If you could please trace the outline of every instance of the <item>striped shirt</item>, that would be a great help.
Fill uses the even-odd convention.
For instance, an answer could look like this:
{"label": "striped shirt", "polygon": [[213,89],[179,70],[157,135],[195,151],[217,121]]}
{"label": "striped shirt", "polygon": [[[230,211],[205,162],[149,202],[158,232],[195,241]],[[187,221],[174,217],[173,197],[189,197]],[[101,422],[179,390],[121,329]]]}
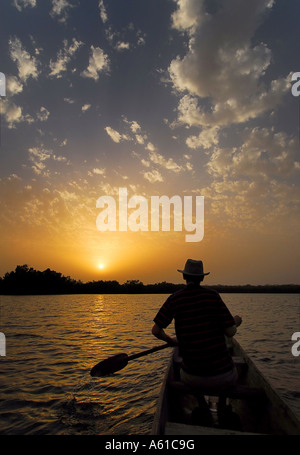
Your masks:
{"label": "striped shirt", "polygon": [[212,376],[224,373],[230,371],[233,367],[232,359],[226,345],[224,334],[224,329],[234,325],[235,321],[219,294],[213,290],[192,284],[189,284],[183,289],[169,296],[155,317],[154,322],[160,327],[164,329],[175,319],[175,329],[181,355],[183,360],[182,365],[183,369],[189,373],[201,376]]}

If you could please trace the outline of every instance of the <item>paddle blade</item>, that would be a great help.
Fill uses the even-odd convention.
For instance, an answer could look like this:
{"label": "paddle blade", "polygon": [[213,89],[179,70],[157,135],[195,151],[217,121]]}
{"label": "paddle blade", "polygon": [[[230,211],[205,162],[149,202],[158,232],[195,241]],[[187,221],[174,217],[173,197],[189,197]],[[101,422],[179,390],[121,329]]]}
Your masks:
{"label": "paddle blade", "polygon": [[114,356],[104,360],[100,362],[91,369],[90,374],[91,376],[96,377],[106,376],[122,369],[128,364],[128,355],[126,354],[118,354]]}

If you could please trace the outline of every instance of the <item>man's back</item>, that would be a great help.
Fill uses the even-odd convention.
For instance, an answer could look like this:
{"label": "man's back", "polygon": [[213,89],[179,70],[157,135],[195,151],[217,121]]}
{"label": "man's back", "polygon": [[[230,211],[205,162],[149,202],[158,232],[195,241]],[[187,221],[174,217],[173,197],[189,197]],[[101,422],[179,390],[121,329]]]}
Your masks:
{"label": "man's back", "polygon": [[226,346],[224,334],[225,329],[234,325],[235,321],[218,293],[213,290],[193,284],[188,284],[185,288],[171,295],[166,301],[156,316],[154,322],[162,328],[166,328],[171,322],[174,317],[175,321],[175,329],[181,355],[183,359],[183,369],[192,374],[202,376],[212,376],[225,373],[233,368],[232,360]]}

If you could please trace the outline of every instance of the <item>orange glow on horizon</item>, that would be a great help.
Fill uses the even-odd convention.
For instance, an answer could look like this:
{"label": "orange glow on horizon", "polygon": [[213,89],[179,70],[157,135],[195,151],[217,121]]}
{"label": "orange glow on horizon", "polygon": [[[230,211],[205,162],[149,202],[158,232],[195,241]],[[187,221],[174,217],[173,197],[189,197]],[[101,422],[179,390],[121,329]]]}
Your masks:
{"label": "orange glow on horizon", "polygon": [[[280,238],[279,231],[269,230],[243,231],[214,222],[207,216],[205,220],[205,228],[203,241],[196,243],[185,242],[185,232],[101,232],[97,231],[94,217],[82,218],[79,225],[76,218],[68,224],[62,223],[56,235],[45,235],[45,231],[39,226],[24,226],[20,237],[18,230],[10,229],[5,224],[0,227],[4,237],[13,238],[14,242],[3,242],[1,272],[1,276],[14,269],[18,265],[26,264],[30,267],[42,271],[49,268],[70,277],[84,282],[102,280],[106,281],[113,280],[123,283],[129,280],[139,280],[146,284],[166,281],[176,283],[182,283],[182,277],[176,269],[182,269],[188,258],[203,260],[205,270],[210,272],[204,284],[256,284],[298,282],[296,266],[283,276],[274,260],[274,243]],[[291,260],[291,251],[295,252],[295,261],[297,252],[295,248],[297,233],[296,228],[277,245],[277,253],[281,258],[282,263],[289,264]]]}

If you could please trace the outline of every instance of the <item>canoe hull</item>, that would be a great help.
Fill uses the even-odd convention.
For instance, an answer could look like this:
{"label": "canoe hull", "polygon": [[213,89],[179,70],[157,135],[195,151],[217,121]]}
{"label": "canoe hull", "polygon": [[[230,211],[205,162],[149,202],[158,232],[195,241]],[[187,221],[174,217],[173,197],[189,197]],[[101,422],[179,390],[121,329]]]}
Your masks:
{"label": "canoe hull", "polygon": [[[236,363],[239,374],[238,386],[227,393],[215,392],[211,395],[209,390],[202,390],[200,395],[205,395],[206,401],[209,402],[210,412],[213,420],[206,424],[195,422],[194,416],[198,409],[198,401],[196,397],[200,390],[195,391],[185,386],[179,381],[179,362],[177,349],[175,348],[168,366],[166,374],[161,387],[152,429],[152,435],[183,434],[278,434],[300,434],[300,421],[258,369],[236,340],[232,338],[230,347],[231,353]],[[225,396],[227,406],[223,409],[230,410],[229,414],[222,417],[216,415],[216,404],[220,397],[225,403]]]}

